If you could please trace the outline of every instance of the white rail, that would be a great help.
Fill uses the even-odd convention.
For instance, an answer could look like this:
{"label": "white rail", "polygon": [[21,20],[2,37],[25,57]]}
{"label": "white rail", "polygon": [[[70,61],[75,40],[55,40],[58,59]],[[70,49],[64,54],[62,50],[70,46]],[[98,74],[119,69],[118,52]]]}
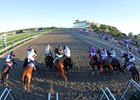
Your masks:
{"label": "white rail", "polygon": [[1,95],[0,98],[0,100],[6,100],[9,95],[10,99],[11,100],[16,100],[15,96],[12,91],[11,89],[5,88],[5,89]]}

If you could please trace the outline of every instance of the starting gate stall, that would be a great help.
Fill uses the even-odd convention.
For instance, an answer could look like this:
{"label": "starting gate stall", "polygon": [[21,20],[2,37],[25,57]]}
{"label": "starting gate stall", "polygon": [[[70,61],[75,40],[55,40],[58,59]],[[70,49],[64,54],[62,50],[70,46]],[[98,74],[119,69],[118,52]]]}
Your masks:
{"label": "starting gate stall", "polygon": [[129,81],[120,99],[121,100],[140,100],[140,86],[137,82],[132,79],[130,80]]}
{"label": "starting gate stall", "polygon": [[11,89],[5,88],[5,89],[0,96],[0,100],[16,100],[16,98]]}
{"label": "starting gate stall", "polygon": [[105,89],[101,88],[101,91],[98,97],[97,96],[97,100],[116,100],[116,99],[107,86]]}
{"label": "starting gate stall", "polygon": [[[48,93],[48,100],[49,100],[53,99],[54,100],[58,100],[59,98],[58,97],[58,93],[55,94],[55,97],[53,97],[54,95],[50,93]],[[54,98],[55,98],[56,99],[54,99]]]}

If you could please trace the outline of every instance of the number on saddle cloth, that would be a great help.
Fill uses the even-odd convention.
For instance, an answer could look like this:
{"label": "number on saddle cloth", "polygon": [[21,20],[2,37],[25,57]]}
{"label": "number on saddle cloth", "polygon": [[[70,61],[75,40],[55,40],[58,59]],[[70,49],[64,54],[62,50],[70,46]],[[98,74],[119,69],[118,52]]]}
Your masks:
{"label": "number on saddle cloth", "polygon": [[128,62],[126,63],[126,67],[129,71],[131,69],[129,68],[135,67],[135,64],[132,62]]}

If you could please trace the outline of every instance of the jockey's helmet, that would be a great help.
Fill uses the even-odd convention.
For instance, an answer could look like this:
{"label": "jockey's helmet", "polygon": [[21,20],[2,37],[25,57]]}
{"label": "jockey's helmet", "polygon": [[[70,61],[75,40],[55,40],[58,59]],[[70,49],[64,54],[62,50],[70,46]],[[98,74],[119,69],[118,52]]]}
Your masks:
{"label": "jockey's helmet", "polygon": [[104,47],[102,50],[106,50]]}
{"label": "jockey's helmet", "polygon": [[68,46],[65,46],[65,49],[68,49]]}

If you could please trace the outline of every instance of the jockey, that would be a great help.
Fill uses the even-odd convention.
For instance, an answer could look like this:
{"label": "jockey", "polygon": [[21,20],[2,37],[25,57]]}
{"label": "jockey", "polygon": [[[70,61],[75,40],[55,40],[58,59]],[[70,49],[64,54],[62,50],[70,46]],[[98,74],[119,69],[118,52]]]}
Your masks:
{"label": "jockey", "polygon": [[28,55],[31,51],[35,51],[34,50],[30,45],[29,48],[28,48],[26,53],[26,57],[28,57]]}
{"label": "jockey", "polygon": [[11,59],[6,59],[6,65],[7,65],[11,68],[13,68],[13,63]]}
{"label": "jockey", "polygon": [[134,62],[135,60],[135,58],[131,51],[132,50],[128,50],[127,55],[128,53],[128,59],[129,61],[127,62]]}
{"label": "jockey", "polygon": [[61,47],[59,45],[58,48],[55,49],[55,58],[53,62],[53,63],[58,59],[63,57],[63,51]]}
{"label": "jockey", "polygon": [[6,64],[8,62],[12,62],[12,64],[11,68],[14,68],[13,64],[16,64],[12,58],[12,57],[16,57],[15,56],[13,53],[13,51],[8,51],[8,54],[6,56]]}
{"label": "jockey", "polygon": [[103,48],[101,52],[101,62],[108,57],[108,56],[107,52],[105,48]]}
{"label": "jockey", "polygon": [[33,49],[32,49],[27,56],[28,64],[29,64],[33,67],[37,66],[36,65],[35,58],[37,55]]}
{"label": "jockey", "polygon": [[46,56],[52,56],[50,44],[49,46],[49,43],[45,49]]}
{"label": "jockey", "polygon": [[89,48],[89,53],[90,53],[89,57],[89,61],[90,61],[92,57],[96,55],[95,50],[96,49],[92,46],[93,47]]}
{"label": "jockey", "polygon": [[70,57],[71,56],[70,49],[69,50],[68,46],[64,46],[64,56],[66,57]]}
{"label": "jockey", "polygon": [[111,63],[112,59],[116,57],[116,54],[114,49],[112,48],[111,47],[110,56],[110,61]]}

